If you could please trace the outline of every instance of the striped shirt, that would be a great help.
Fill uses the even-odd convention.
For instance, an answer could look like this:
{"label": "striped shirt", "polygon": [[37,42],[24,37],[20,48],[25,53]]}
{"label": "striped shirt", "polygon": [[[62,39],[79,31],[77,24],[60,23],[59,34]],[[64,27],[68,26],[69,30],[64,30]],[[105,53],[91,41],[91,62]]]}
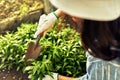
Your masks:
{"label": "striped shirt", "polygon": [[87,73],[83,76],[79,78],[76,79],[78,80],[120,80],[120,59],[116,59],[111,61],[106,61],[96,58],[95,58],[89,54],[87,53],[86,52],[87,60],[87,65],[86,63],[87,66],[86,71],[87,69]]}

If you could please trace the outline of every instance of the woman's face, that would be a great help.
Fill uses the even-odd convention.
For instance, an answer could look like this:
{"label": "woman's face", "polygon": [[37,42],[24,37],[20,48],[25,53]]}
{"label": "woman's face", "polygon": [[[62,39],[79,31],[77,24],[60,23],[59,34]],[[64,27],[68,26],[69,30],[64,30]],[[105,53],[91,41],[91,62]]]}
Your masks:
{"label": "woman's face", "polygon": [[71,16],[73,21],[75,22],[77,27],[77,31],[81,33],[84,21],[84,19],[72,16]]}
{"label": "woman's face", "polygon": [[73,21],[75,22],[79,22],[83,23],[84,20],[81,18],[76,17],[72,16],[71,16]]}
{"label": "woman's face", "polygon": [[[76,17],[72,15],[70,15],[68,14],[68,15],[72,17],[72,19],[74,22],[78,22],[83,23],[84,21],[84,19]],[[59,17],[61,14],[61,16],[65,16],[67,13],[66,13],[63,11],[59,9],[58,11],[57,9],[57,13]],[[59,15],[59,14],[60,14],[60,15]]]}

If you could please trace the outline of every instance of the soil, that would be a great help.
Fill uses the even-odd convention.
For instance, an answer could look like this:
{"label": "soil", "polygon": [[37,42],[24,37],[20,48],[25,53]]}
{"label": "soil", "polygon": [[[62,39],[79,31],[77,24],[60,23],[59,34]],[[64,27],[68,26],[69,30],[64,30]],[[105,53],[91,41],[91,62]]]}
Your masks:
{"label": "soil", "polygon": [[31,23],[31,22],[33,23],[39,20],[39,16],[43,13],[43,4],[42,0],[0,0],[0,34],[3,34],[7,32],[5,31],[16,31],[17,27],[21,25],[19,24],[25,23],[29,23],[27,22]]}
{"label": "soil", "polygon": [[30,80],[28,78],[28,74],[21,73],[23,72],[21,71],[17,71],[13,69],[13,70],[2,69],[1,71],[0,69],[0,80]]}
{"label": "soil", "polygon": [[0,0],[0,21],[9,17],[18,16],[22,15],[26,13],[26,14],[31,11],[33,11],[42,7],[43,5],[42,6],[42,1],[40,0]]}

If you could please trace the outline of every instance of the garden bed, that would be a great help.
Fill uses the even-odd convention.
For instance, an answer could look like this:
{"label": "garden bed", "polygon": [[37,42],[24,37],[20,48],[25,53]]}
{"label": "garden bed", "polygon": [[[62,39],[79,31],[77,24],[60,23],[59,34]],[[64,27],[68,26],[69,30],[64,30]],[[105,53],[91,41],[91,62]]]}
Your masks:
{"label": "garden bed", "polygon": [[4,33],[4,31],[9,30],[15,30],[17,26],[18,26],[22,23],[27,22],[34,22],[38,20],[40,15],[42,14],[43,9],[43,5],[42,0],[6,0],[8,1],[4,0],[0,0],[0,33]]}
{"label": "garden bed", "polygon": [[[84,74],[85,74],[85,67],[86,61],[85,52],[82,47],[81,44],[79,36],[80,36],[76,31],[70,28],[70,25],[66,25],[63,23],[61,23],[61,27],[59,29],[58,23],[55,24],[52,29],[47,32],[41,39],[39,45],[41,45],[43,48],[40,53],[39,57],[35,60],[32,60],[32,64],[27,66],[24,58],[26,51],[28,47],[29,42],[37,40],[33,37],[33,36],[36,30],[37,24],[37,23],[35,24],[23,24],[19,27],[18,28],[16,32],[9,32],[3,36],[0,35],[0,63],[0,69],[2,69],[2,70],[6,69],[11,71],[11,73],[9,74],[5,71],[4,73],[4,71],[0,73],[0,78],[6,78],[8,77],[4,74],[9,75],[13,78],[17,78],[13,76],[19,76],[19,74],[22,76],[19,77],[27,77],[27,75],[23,76],[21,75],[24,75],[23,73],[26,72],[28,73],[28,78],[31,80],[41,80],[44,76],[45,75],[51,75],[51,72],[55,72],[66,76],[74,77],[78,77]],[[16,66],[16,68],[13,67]],[[20,79],[23,80],[25,79]],[[15,74],[14,72],[15,70]],[[10,80],[9,78],[8,80]],[[22,70],[22,73],[21,72]],[[17,74],[18,72],[18,75]]]}

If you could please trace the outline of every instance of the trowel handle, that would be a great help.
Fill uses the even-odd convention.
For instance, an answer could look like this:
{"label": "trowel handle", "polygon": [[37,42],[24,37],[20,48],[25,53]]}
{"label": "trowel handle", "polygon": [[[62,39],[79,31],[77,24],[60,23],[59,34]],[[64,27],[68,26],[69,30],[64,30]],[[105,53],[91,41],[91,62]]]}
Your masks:
{"label": "trowel handle", "polygon": [[42,36],[40,33],[37,37],[36,42],[36,47],[37,47]]}

